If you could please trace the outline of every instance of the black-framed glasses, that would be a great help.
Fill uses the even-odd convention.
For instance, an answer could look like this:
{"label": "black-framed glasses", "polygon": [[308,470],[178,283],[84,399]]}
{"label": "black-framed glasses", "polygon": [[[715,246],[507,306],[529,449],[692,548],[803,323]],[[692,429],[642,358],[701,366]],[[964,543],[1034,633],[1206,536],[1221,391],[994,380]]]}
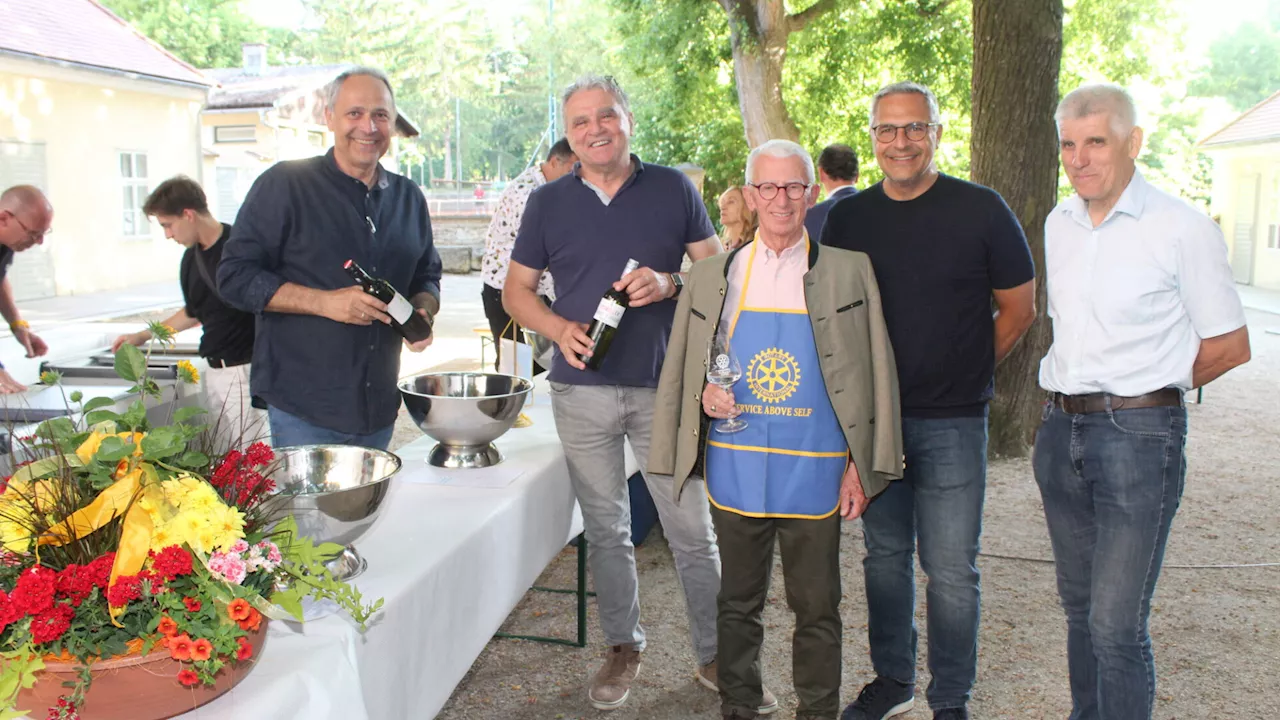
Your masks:
{"label": "black-framed glasses", "polygon": [[746,184],[756,189],[762,199],[767,201],[775,198],[778,194],[779,190],[785,188],[786,196],[792,200],[799,200],[803,198],[805,194],[812,186],[812,184],[796,183],[790,183],[781,186],[774,183],[767,182],[758,184],[752,183]]}
{"label": "black-framed glasses", "polygon": [[885,123],[874,126],[870,128],[877,141],[884,143],[893,142],[896,138],[899,130],[904,131],[908,140],[915,141],[924,140],[930,128],[941,127],[941,123],[930,122],[928,123],[914,122],[904,125],[897,125]]}

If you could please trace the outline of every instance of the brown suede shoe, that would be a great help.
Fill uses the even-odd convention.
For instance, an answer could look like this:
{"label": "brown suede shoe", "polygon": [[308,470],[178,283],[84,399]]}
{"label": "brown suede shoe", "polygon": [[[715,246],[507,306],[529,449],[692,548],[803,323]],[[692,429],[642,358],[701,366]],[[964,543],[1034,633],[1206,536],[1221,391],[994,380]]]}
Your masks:
{"label": "brown suede shoe", "polygon": [[[696,673],[697,681],[708,689],[718,692],[718,662],[714,660],[706,665],[700,666]],[[762,701],[756,712],[760,715],[768,715],[777,711],[779,706],[777,698],[767,688],[762,686]]]}
{"label": "brown suede shoe", "polygon": [[622,706],[628,700],[631,685],[637,676],[640,666],[640,653],[630,644],[609,647],[604,664],[592,679],[588,694],[589,700],[596,709],[608,711]]}

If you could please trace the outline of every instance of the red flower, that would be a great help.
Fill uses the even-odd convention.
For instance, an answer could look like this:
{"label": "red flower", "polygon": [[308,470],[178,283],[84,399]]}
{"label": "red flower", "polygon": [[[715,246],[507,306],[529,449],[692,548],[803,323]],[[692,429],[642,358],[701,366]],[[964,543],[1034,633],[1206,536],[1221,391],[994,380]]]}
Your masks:
{"label": "red flower", "polygon": [[201,611],[202,604],[200,600],[192,597],[184,597],[183,602],[188,612],[195,613]]}
{"label": "red flower", "polygon": [[204,661],[209,660],[212,655],[213,647],[207,639],[199,638],[192,643],[190,653],[192,661]]}
{"label": "red flower", "polygon": [[210,476],[210,483],[216,488],[223,499],[243,510],[248,510],[257,505],[275,489],[275,483],[253,469],[256,466],[266,465],[274,459],[274,455],[268,446],[255,442],[244,455],[238,451],[230,451]]}
{"label": "red flower", "polygon": [[73,607],[78,607],[92,592],[95,586],[88,566],[79,566],[75,564],[70,564],[63,571],[57,574],[56,583],[56,596],[70,600]]}
{"label": "red flower", "polygon": [[76,705],[66,695],[60,696],[55,706],[48,708],[48,712],[46,720],[79,720]]}
{"label": "red flower", "polygon": [[253,655],[253,647],[244,636],[237,639],[238,646],[235,655],[235,656],[238,661],[246,661]]}
{"label": "red flower", "polygon": [[174,545],[163,549],[158,553],[150,553],[153,571],[158,575],[168,581],[178,577],[191,574],[193,570],[193,562],[191,554],[180,546]]}
{"label": "red flower", "polygon": [[177,675],[179,682],[184,686],[190,687],[196,685],[199,681],[199,676],[195,671],[188,668],[183,668]]}
{"label": "red flower", "polygon": [[107,598],[110,605],[116,607],[123,607],[133,600],[141,598],[141,580],[138,575],[131,576],[121,576],[116,579],[115,583],[107,589]]}
{"label": "red flower", "polygon": [[227,610],[230,618],[238,622],[242,621],[248,618],[253,609],[247,601],[241,598],[237,598],[228,604]]}
{"label": "red flower", "polygon": [[178,629],[177,623],[172,619],[166,615],[161,617],[158,623],[156,630],[163,635],[168,638],[174,637],[177,633]]}
{"label": "red flower", "polygon": [[39,644],[51,642],[60,638],[66,633],[75,614],[74,610],[66,605],[59,604],[50,609],[35,616],[31,624],[32,639],[34,643]]}
{"label": "red flower", "polygon": [[256,609],[250,608],[250,615],[245,619],[238,621],[240,628],[248,632],[257,632],[260,626],[262,616]]}
{"label": "red flower", "polygon": [[190,637],[186,633],[169,638],[168,647],[172,658],[181,661],[191,660],[192,655],[193,643]]}
{"label": "red flower", "polygon": [[108,585],[110,574],[115,558],[115,553],[111,552],[98,557],[86,566],[90,580],[99,588],[106,590]]}
{"label": "red flower", "polygon": [[7,599],[22,614],[18,617],[26,615],[35,615],[46,611],[53,607],[57,577],[57,572],[39,565],[21,573],[12,592]]}

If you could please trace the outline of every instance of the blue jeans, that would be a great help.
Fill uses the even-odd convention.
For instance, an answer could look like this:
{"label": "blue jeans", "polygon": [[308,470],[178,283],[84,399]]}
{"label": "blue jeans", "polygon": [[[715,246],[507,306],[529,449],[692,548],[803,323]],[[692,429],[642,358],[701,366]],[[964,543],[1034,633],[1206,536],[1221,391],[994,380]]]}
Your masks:
{"label": "blue jeans", "polygon": [[1048,404],[1036,439],[1033,468],[1042,496],[1056,563],[1058,589],[1068,623],[1068,665],[1073,704],[1070,720],[1147,720],[1152,716],[1156,676],[1148,623],[1151,601],[1161,567],[1170,527],[1179,504],[1185,477],[1184,447],[1187,427],[1186,410],[1179,407],[1156,407],[1073,415]]}
{"label": "blue jeans", "polygon": [[893,483],[872,502],[862,518],[867,553],[864,568],[869,617],[868,632],[872,662],[876,675],[914,684],[918,635],[914,620],[915,582],[913,553],[918,548],[921,566],[927,576],[928,665],[931,677],[926,696],[933,710],[966,706],[976,675],[980,602],[979,573],[976,565],[981,527],[986,476],[987,420],[986,416],[941,419],[903,417],[903,436],[906,465],[903,480]]}
{"label": "blue jeans", "polygon": [[368,434],[352,434],[317,426],[271,405],[268,409],[268,415],[274,448],[318,444],[337,444],[358,446],[386,450],[393,434],[394,424]]}

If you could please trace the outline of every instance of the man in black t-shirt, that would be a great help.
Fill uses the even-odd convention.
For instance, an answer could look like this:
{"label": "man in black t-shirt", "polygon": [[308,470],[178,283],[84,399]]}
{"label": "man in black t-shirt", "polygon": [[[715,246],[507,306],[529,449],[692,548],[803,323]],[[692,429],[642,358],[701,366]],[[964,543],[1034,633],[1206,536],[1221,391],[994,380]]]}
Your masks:
{"label": "man in black t-shirt", "polygon": [[[216,431],[217,451],[244,446],[255,440],[267,441],[266,413],[251,406],[249,381],[255,331],[255,316],[226,305],[216,290],[217,267],[232,226],[221,223],[210,214],[204,192],[196,181],[179,175],[158,185],[144,203],[144,212],[157,220],[169,238],[186,248],[180,267],[180,279],[185,305],[163,322],[178,332],[204,325],[198,353],[210,364],[203,381],[211,411],[207,421]],[[152,338],[146,329],[118,337],[112,345],[113,352],[126,343],[140,346]]]}
{"label": "man in black t-shirt", "polygon": [[893,483],[863,514],[870,653],[877,677],[844,712],[843,720],[879,720],[909,711],[914,701],[917,633],[914,623],[914,549],[928,578],[927,596],[929,685],[926,694],[935,719],[963,720],[976,674],[980,589],[976,564],[985,489],[988,403],[993,393],[994,369],[1034,320],[1034,265],[1020,224],[999,195],[987,188],[939,173],[933,159],[942,131],[936,100],[927,87],[899,82],[881,89],[873,98],[871,130],[877,161],[886,179],[833,207],[823,228],[822,243],[867,253],[874,266],[899,373],[906,466],[903,480]]}

